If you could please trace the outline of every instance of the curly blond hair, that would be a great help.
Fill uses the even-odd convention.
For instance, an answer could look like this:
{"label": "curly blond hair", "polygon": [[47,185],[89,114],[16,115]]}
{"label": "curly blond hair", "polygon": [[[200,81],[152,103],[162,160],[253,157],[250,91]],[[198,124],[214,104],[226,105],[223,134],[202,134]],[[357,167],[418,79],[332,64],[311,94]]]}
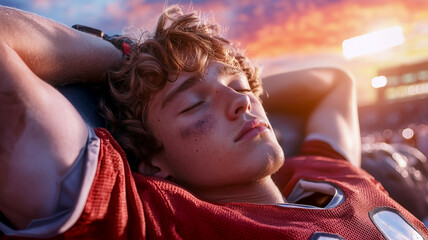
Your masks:
{"label": "curly blond hair", "polygon": [[162,150],[162,143],[158,142],[152,133],[147,121],[148,111],[148,104],[152,95],[164,88],[168,81],[172,81],[170,76],[177,76],[180,72],[197,73],[202,73],[210,60],[224,63],[244,73],[254,94],[258,96],[263,92],[258,68],[237,48],[230,42],[220,36],[220,29],[218,25],[204,22],[196,11],[184,14],[179,6],[170,6],[160,15],[154,34],[146,34],[145,38],[135,42],[131,47],[131,52],[119,70],[109,72],[109,81],[110,94],[104,100],[102,107],[103,114],[107,121],[107,128],[125,151],[132,169],[136,170],[140,161],[150,161],[152,155]]}

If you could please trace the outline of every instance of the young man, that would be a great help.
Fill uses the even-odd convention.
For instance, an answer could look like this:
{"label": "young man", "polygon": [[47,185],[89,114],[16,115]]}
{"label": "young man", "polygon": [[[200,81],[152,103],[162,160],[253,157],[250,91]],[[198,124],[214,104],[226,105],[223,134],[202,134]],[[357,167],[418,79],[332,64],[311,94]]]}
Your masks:
{"label": "young man", "polygon": [[[428,237],[428,231],[415,217],[388,197],[382,187],[368,174],[346,161],[359,165],[360,152],[355,97],[352,79],[342,71],[331,69],[314,69],[278,75],[265,79],[264,84],[271,97],[265,99],[266,107],[272,111],[287,111],[298,108],[308,117],[306,128],[307,136],[299,157],[285,160],[260,100],[261,86],[257,69],[239,50],[218,35],[216,26],[203,23],[195,13],[183,14],[178,7],[168,8],[161,16],[154,34],[133,46],[130,54],[123,59],[120,52],[107,42],[28,13],[4,7],[0,9],[0,77],[0,120],[0,210],[3,216],[0,227],[5,236],[72,238],[131,239],[359,239],[399,238],[423,239]],[[105,71],[115,69],[110,76],[111,97],[104,105],[105,115],[115,140],[106,129],[89,129],[72,105],[50,85],[71,83],[77,81],[102,81]],[[125,149],[135,172],[131,172],[121,146]]]}

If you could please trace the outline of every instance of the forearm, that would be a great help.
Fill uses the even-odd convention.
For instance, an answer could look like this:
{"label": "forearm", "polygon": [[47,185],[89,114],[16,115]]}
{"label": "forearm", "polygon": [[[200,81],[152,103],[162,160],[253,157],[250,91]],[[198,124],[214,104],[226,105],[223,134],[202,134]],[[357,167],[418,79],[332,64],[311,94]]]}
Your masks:
{"label": "forearm", "polygon": [[264,79],[264,87],[266,92],[263,96],[264,105],[268,112],[289,115],[303,115],[305,120],[304,135],[309,136],[314,134],[318,136],[322,136],[330,140],[335,146],[339,148],[346,158],[355,165],[359,167],[361,154],[360,149],[361,140],[360,138],[358,118],[355,85],[353,78],[345,72],[337,69],[321,68],[315,68],[306,70],[291,72],[277,75]]}
{"label": "forearm", "polygon": [[77,31],[66,26],[40,16],[14,9],[0,6],[0,41],[6,44],[14,50],[34,73],[42,79],[52,84],[64,84],[73,81],[96,81],[100,79],[110,67],[120,63],[121,57],[121,53],[108,42],[96,37]]}
{"label": "forearm", "polygon": [[335,69],[325,68],[314,68],[312,69],[308,69],[288,72],[267,77],[263,79],[263,84],[265,92],[262,96],[263,103],[265,108],[268,112],[300,114],[308,115],[313,109],[331,90],[337,83],[337,76],[339,71]]}

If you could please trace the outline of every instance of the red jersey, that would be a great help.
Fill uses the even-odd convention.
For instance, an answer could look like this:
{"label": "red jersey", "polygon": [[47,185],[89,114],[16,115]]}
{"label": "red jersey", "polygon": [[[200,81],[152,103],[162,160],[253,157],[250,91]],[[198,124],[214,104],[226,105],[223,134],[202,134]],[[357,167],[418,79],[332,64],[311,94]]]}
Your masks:
{"label": "red jersey", "polygon": [[[332,197],[322,206],[312,206],[300,204],[283,204],[267,205],[243,203],[212,203],[200,199],[181,187],[164,179],[149,177],[130,171],[124,152],[105,129],[97,129],[96,132],[101,141],[98,169],[84,209],[76,224],[63,234],[54,238],[99,239],[384,239],[407,239],[428,239],[428,231],[422,223],[397,203],[391,199],[379,183],[371,176],[362,170],[351,165],[332,149],[329,145],[319,141],[306,142],[302,152],[303,156],[287,159],[282,169],[274,176],[274,180],[288,199],[297,197],[299,202],[306,202],[306,196],[320,199],[328,195],[322,194],[316,197],[318,190],[312,190],[320,187],[321,191],[330,192]],[[302,188],[295,187],[302,184]]]}

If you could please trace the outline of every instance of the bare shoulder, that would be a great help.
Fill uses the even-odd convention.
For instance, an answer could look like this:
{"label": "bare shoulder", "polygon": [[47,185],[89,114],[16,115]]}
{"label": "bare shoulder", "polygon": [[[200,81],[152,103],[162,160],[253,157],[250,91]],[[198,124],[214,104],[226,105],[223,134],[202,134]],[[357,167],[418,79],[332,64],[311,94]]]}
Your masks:
{"label": "bare shoulder", "polygon": [[48,216],[55,210],[57,197],[58,185],[62,177],[74,162],[86,142],[87,136],[87,127],[74,107],[57,91],[34,74],[17,54],[9,46],[0,42],[0,101],[0,211],[18,228],[24,228],[31,219]]}

